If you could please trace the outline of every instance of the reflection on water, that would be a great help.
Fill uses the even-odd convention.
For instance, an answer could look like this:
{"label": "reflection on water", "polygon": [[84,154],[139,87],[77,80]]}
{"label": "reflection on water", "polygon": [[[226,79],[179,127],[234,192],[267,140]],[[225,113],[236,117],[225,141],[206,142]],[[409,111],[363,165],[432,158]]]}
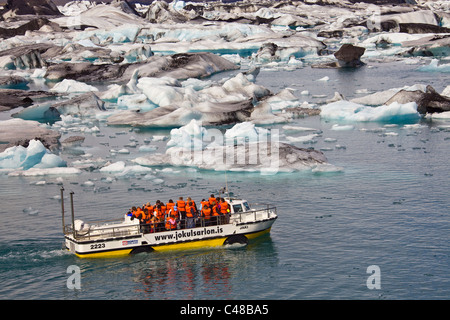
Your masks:
{"label": "reflection on water", "polygon": [[272,261],[275,253],[273,243],[270,236],[264,236],[247,246],[238,248],[208,248],[197,250],[166,252],[154,252],[142,254],[134,258],[133,269],[133,280],[135,284],[136,295],[150,299],[232,299],[237,289],[244,284],[240,280],[243,274],[251,274],[255,268],[259,268],[260,272],[273,267],[273,262],[263,268],[261,263],[267,263],[266,256],[270,256]]}

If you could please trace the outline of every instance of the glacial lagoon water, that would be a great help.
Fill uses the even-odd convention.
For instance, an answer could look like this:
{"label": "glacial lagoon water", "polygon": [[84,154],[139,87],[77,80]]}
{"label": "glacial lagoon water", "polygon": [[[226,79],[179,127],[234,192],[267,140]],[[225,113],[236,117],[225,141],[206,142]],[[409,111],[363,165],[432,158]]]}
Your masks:
{"label": "glacial lagoon water", "polygon": [[[75,216],[87,221],[120,217],[130,206],[160,199],[164,201],[181,195],[200,200],[211,193],[215,193],[227,183],[230,190],[252,202],[270,202],[277,206],[278,218],[269,235],[246,247],[193,250],[162,253],[147,253],[115,259],[79,259],[63,249],[58,181],[56,176],[18,177],[0,175],[0,298],[5,299],[239,299],[265,300],[318,299],[446,299],[450,296],[449,255],[450,225],[448,190],[450,186],[448,159],[450,147],[450,123],[421,119],[406,123],[338,123],[353,126],[350,130],[333,130],[334,121],[323,121],[317,116],[295,119],[289,124],[317,129],[319,135],[312,144],[296,143],[296,146],[323,149],[330,163],[343,168],[343,172],[327,173],[298,172],[263,175],[256,173],[228,173],[172,167],[156,169],[155,174],[159,181],[144,179],[141,175],[121,177],[87,170],[78,175],[63,176],[68,208],[68,191],[75,191]],[[299,98],[312,103],[331,98],[336,90],[348,98],[357,97],[357,90],[378,91],[417,83],[431,85],[440,93],[448,83],[448,73],[416,71],[417,65],[372,62],[362,69],[354,71],[312,69],[307,67],[291,71],[262,70],[256,81],[275,92],[287,87],[311,93]],[[83,159],[83,153],[116,161],[133,159],[140,155],[137,148],[129,148],[130,154],[110,154],[109,149],[120,149],[133,138],[142,146],[145,139],[155,135],[169,135],[169,130],[131,130],[123,127],[107,127],[99,122],[100,134],[85,134],[87,140],[77,149],[63,150],[61,156],[69,163]],[[81,289],[69,289],[67,267],[77,265],[81,272]],[[381,289],[368,289],[368,266],[379,266]],[[305,133],[285,132],[280,124],[270,126],[289,136],[298,136]],[[165,142],[152,142],[158,152],[163,151]],[[315,81],[326,76],[330,79],[325,82]],[[219,79],[227,74],[220,74],[213,77]]]}

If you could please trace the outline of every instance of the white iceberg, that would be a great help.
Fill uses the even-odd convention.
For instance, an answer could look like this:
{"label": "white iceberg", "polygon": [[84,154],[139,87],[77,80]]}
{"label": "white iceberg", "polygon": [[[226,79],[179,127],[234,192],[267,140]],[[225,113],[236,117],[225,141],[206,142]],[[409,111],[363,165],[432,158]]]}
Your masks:
{"label": "white iceberg", "polygon": [[63,93],[82,93],[87,92],[98,91],[99,90],[95,87],[75,80],[69,79],[64,79],[64,80],[58,83],[52,88],[48,91],[54,92]]}
{"label": "white iceberg", "polygon": [[399,88],[393,88],[383,91],[373,93],[366,96],[355,98],[349,101],[359,104],[370,105],[372,106],[381,105],[385,103],[397,93],[402,90],[411,91],[415,91],[420,90],[418,91],[426,92],[426,85],[418,84],[410,86],[406,86]]}
{"label": "white iceberg", "polygon": [[427,113],[426,118],[429,119],[436,121],[450,121],[450,111],[448,111],[446,112],[438,113],[428,114]]}
{"label": "white iceberg", "polygon": [[194,119],[192,119],[188,124],[180,128],[172,129],[170,133],[171,137],[167,144],[167,148],[181,148],[199,150],[203,149],[203,142],[207,132],[205,128],[201,126],[201,122]]}
{"label": "white iceberg", "polygon": [[105,166],[100,169],[99,171],[103,173],[108,173],[113,174],[117,177],[124,177],[144,175],[152,173],[154,171],[150,168],[139,165],[130,165],[132,166],[126,165],[125,161],[119,161]]}
{"label": "white iceberg", "polygon": [[155,166],[166,165],[192,167],[200,169],[220,171],[226,170],[248,172],[258,172],[265,175],[280,172],[289,172],[303,170],[311,170],[319,164],[327,164],[326,157],[320,151],[299,148],[278,141],[278,135],[273,132],[263,128],[258,128],[252,123],[248,122],[240,123],[223,133],[216,129],[206,129],[201,126],[201,122],[192,120],[188,125],[172,130],[166,153],[136,158],[132,161],[143,166]]}
{"label": "white iceberg", "polygon": [[[158,107],[151,110],[139,112],[131,110],[118,111],[107,118],[107,122],[111,125],[124,125],[158,127],[175,127],[187,125],[192,119],[200,120],[206,125],[236,123],[250,120],[255,122],[274,123],[286,121],[285,117],[272,114],[271,104],[284,108],[298,104],[298,100],[286,89],[271,99],[263,100],[271,94],[269,90],[248,80],[244,74],[240,73],[235,76],[223,82],[223,84],[208,85],[203,88],[190,85],[182,86],[178,80],[167,77],[157,78],[143,77],[135,81],[136,94],[141,93],[145,95],[150,103]],[[108,96],[113,97],[118,88],[112,88]],[[133,86],[130,81],[126,88]],[[262,103],[257,104],[259,99]]]}
{"label": "white iceberg", "polygon": [[437,59],[432,59],[430,62],[430,64],[425,66],[420,67],[417,69],[418,71],[429,72],[437,72],[450,73],[450,63],[446,64],[439,64],[439,60]]}
{"label": "white iceberg", "polygon": [[53,154],[43,145],[41,141],[32,139],[29,143],[28,147],[18,146],[7,148],[4,152],[0,153],[0,169],[18,169],[27,170],[31,168],[37,168],[41,169],[46,168],[65,167],[67,163],[58,156]]}
{"label": "white iceberg", "polygon": [[414,119],[419,119],[420,115],[417,111],[417,104],[414,102],[402,104],[395,102],[389,105],[384,105],[377,107],[372,107],[342,100],[343,101],[334,102],[321,107],[321,111],[320,116],[324,119],[330,120],[363,122],[380,121],[402,121]]}
{"label": "white iceberg", "polygon": [[229,129],[225,131],[225,137],[226,141],[230,141],[233,143],[237,142],[238,143],[252,142],[256,142],[260,139],[261,135],[265,135],[269,134],[269,130],[260,127],[256,127],[254,123],[248,122],[243,122],[235,125]]}

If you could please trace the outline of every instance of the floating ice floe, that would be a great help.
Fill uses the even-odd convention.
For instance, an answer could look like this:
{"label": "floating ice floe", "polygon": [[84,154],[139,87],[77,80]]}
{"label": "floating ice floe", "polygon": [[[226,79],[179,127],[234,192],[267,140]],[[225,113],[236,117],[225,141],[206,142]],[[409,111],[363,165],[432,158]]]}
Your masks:
{"label": "floating ice floe", "polygon": [[269,130],[257,127],[252,123],[247,122],[236,125],[226,131],[223,136],[217,129],[204,129],[199,121],[192,120],[188,125],[172,130],[170,139],[165,153],[136,158],[132,161],[143,166],[155,166],[166,165],[192,167],[200,169],[220,171],[258,172],[262,174],[274,174],[280,172],[288,172],[304,170],[333,171],[338,172],[342,170],[329,164],[322,152],[310,149],[303,149],[284,143],[280,143],[277,135],[273,135]]}
{"label": "floating ice floe", "polygon": [[4,152],[0,153],[0,168],[5,169],[16,169],[27,170],[31,168],[40,169],[59,167],[66,167],[66,162],[56,155],[51,153],[39,140],[32,139],[29,143],[28,147],[18,146],[7,148]]}
{"label": "floating ice floe", "polygon": [[420,67],[417,69],[418,71],[429,72],[437,72],[450,73],[450,63],[444,64],[439,64],[439,60],[437,59],[432,59],[430,62],[430,64],[425,66]]}
{"label": "floating ice floe", "polygon": [[339,101],[321,107],[321,111],[320,116],[324,119],[342,121],[353,121],[360,122],[381,121],[392,122],[416,119],[420,119],[420,115],[417,111],[417,104],[414,102],[402,104],[395,102],[389,105],[384,105],[377,107],[371,107],[347,101]]}
{"label": "floating ice floe", "polygon": [[446,111],[448,112],[437,113],[429,114],[426,115],[426,118],[431,120],[438,121],[450,121],[450,111]]}
{"label": "floating ice floe", "polygon": [[269,135],[269,130],[260,127],[256,127],[253,123],[247,122],[242,122],[244,123],[239,123],[235,125],[230,129],[226,130],[225,135],[225,140],[233,143],[238,143],[253,142],[257,142],[262,135]]}
{"label": "floating ice floe", "polygon": [[73,175],[80,174],[81,170],[77,168],[71,167],[57,167],[55,168],[43,168],[45,169],[37,168],[31,168],[27,170],[23,171],[24,170],[19,170],[13,171],[8,174],[10,176],[38,176],[57,175],[61,176],[62,175]]}
{"label": "floating ice floe", "polygon": [[131,110],[119,111],[108,117],[107,122],[111,125],[125,125],[155,127],[176,127],[186,125],[193,119],[202,121],[204,125],[223,124],[250,121],[269,123],[286,122],[286,116],[272,114],[272,106],[276,108],[284,108],[288,106],[296,106],[298,102],[289,90],[285,90],[274,96],[267,98],[270,94],[269,90],[248,80],[242,72],[220,84],[210,85],[205,87],[181,86],[180,82],[175,79],[167,77],[157,78],[144,77],[139,79],[132,80],[127,84],[127,88],[133,87],[135,94],[140,93],[146,96],[149,102],[157,107],[149,111],[141,111]]}
{"label": "floating ice floe", "polygon": [[297,142],[306,142],[313,141],[317,136],[318,138],[318,134],[310,134],[308,135],[295,137],[291,136],[287,136],[286,139],[290,142],[296,143]]}
{"label": "floating ice floe", "polygon": [[352,125],[342,125],[334,124],[333,126],[332,124],[331,130],[338,131],[344,131],[353,130],[354,128],[354,126]]}
{"label": "floating ice floe", "polygon": [[416,91],[418,90],[424,92],[426,91],[426,85],[418,84],[410,86],[406,86],[399,88],[394,88],[378,92],[373,93],[366,96],[355,98],[349,101],[356,103],[373,106],[382,105],[394,96],[394,95],[402,90],[411,91]]}
{"label": "floating ice floe", "polygon": [[281,91],[277,94],[273,96],[272,96],[265,100],[265,103],[269,104],[272,111],[279,111],[283,110],[287,108],[293,108],[297,107],[301,105],[301,103],[297,97],[293,94],[293,90],[291,89],[286,88]]}
{"label": "floating ice floe", "polygon": [[103,173],[107,173],[112,174],[119,178],[124,178],[128,177],[145,175],[153,173],[153,169],[139,165],[128,165],[123,161],[119,161],[102,167],[99,171]]}
{"label": "floating ice floe", "polygon": [[294,126],[290,125],[286,125],[282,127],[285,131],[318,131],[317,129],[308,127]]}

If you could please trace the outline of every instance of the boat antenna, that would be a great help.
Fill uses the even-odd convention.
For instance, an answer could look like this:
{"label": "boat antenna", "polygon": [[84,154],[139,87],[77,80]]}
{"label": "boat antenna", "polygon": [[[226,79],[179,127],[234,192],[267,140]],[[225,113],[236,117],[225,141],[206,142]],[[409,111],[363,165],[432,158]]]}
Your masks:
{"label": "boat antenna", "polygon": [[72,226],[72,230],[74,239],[76,239],[75,223],[74,218],[74,212],[73,197],[74,193],[72,190],[70,193],[71,210]]}
{"label": "boat antenna", "polygon": [[64,210],[64,186],[61,186],[60,190],[61,194],[61,203],[62,219],[62,226],[63,234],[65,234],[65,227]]}

